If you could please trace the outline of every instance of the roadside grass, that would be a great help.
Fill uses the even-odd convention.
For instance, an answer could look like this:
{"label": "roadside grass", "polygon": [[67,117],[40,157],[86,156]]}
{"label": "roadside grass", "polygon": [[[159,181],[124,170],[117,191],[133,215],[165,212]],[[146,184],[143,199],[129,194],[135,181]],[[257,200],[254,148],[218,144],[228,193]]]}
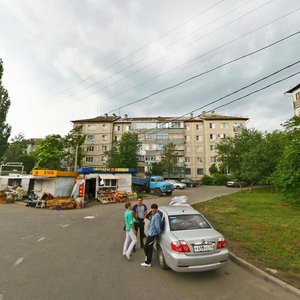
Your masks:
{"label": "roadside grass", "polygon": [[278,194],[267,189],[254,189],[251,193],[246,190],[229,195],[219,197],[209,201],[196,204],[192,206],[205,215],[215,228],[223,234],[227,240],[230,251],[261,269],[295,287],[300,288],[300,209],[292,206],[287,202]]}

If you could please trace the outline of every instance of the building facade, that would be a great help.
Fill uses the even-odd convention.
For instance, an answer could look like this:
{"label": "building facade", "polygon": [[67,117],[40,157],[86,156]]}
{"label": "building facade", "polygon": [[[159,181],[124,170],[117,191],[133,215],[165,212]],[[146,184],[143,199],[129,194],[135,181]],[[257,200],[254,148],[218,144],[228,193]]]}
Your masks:
{"label": "building facade", "polygon": [[300,117],[300,82],[299,84],[292,88],[286,92],[284,93],[287,94],[292,94],[293,106],[294,111],[294,115]]}
{"label": "building facade", "polygon": [[106,162],[104,152],[110,150],[113,141],[119,141],[124,133],[129,132],[137,133],[142,146],[140,151],[139,166],[138,173],[146,173],[151,170],[152,163],[160,161],[164,145],[171,143],[176,145],[175,149],[178,159],[177,167],[181,176],[199,179],[204,175],[209,173],[209,169],[216,161],[216,144],[227,137],[233,137],[241,132],[242,129],[246,127],[247,118],[226,116],[203,112],[201,115],[176,118],[174,117],[138,117],[130,118],[126,115],[122,118],[115,115],[110,116],[106,115],[90,119],[72,121],[74,126],[83,125],[83,132],[86,136],[86,140],[83,146],[83,160],[81,163],[82,167],[96,166],[105,166]]}

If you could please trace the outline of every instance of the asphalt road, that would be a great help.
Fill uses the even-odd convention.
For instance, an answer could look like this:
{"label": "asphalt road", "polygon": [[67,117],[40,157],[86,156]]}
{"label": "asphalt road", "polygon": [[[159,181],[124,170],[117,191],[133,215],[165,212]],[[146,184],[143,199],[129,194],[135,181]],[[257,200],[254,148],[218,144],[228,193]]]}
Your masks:
{"label": "asphalt road", "polygon": [[[0,300],[52,300],[115,299],[134,300],[145,299],[150,300],[173,299],[253,299],[257,300],[264,299],[278,299],[292,300],[297,298],[273,284],[258,277],[230,261],[226,267],[212,272],[186,274],[160,269],[156,256],[150,269],[139,266],[144,258],[143,250],[138,247],[131,262],[127,261],[122,255],[122,247],[124,239],[123,224],[124,203],[118,203],[114,204],[99,204],[83,209],[58,211],[43,209],[28,208],[21,204],[0,205]],[[230,188],[199,187],[189,188],[184,191],[175,191],[174,195],[188,195],[190,203],[202,201],[221,195],[233,192]],[[150,197],[144,200],[147,205],[155,202],[159,205],[168,203],[172,197]]]}

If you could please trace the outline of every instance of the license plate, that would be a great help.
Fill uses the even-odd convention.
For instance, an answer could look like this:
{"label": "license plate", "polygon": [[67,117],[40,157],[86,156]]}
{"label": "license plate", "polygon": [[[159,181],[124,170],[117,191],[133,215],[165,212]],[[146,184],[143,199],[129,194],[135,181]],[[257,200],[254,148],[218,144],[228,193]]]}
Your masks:
{"label": "license plate", "polygon": [[202,245],[194,245],[194,252],[207,252],[214,251],[214,245],[212,244],[204,244]]}

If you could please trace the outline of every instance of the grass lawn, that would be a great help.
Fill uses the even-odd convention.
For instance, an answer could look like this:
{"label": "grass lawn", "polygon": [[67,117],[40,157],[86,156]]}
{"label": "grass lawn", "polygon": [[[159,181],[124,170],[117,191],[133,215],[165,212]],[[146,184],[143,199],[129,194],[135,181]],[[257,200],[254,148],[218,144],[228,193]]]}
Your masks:
{"label": "grass lawn", "polygon": [[[230,251],[261,269],[286,282],[300,289],[300,209],[293,207],[288,203],[283,200],[281,196],[276,193],[266,189],[255,189],[250,193],[246,190],[229,195],[220,197],[209,201],[193,205],[198,210],[205,215],[215,228],[223,234],[227,240]],[[269,269],[278,271],[271,271]]]}

